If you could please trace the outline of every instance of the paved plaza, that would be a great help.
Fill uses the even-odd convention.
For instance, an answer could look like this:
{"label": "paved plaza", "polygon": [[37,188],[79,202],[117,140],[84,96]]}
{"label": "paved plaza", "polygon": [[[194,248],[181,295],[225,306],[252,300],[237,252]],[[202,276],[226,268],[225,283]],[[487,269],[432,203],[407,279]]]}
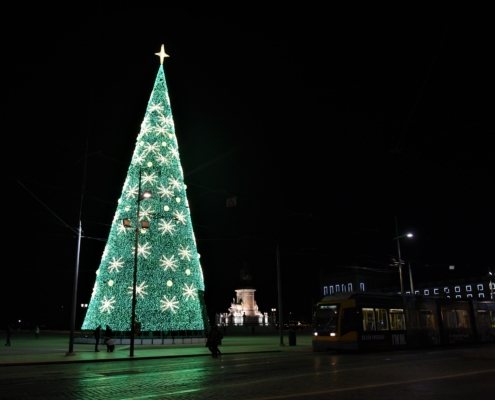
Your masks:
{"label": "paved plaza", "polygon": [[[0,346],[0,366],[17,365],[24,365],[111,361],[135,359],[147,359],[173,357],[210,356],[210,352],[203,343],[155,345],[135,345],[134,356],[130,358],[130,345],[117,345],[113,353],[107,353],[105,345],[99,344],[99,352],[95,352],[93,344],[74,344],[75,356],[66,356],[69,349],[69,332],[41,332],[40,339],[35,339],[32,332],[21,331],[12,333],[11,340],[11,346]],[[226,354],[252,353],[290,351],[302,351],[311,352],[311,334],[309,330],[296,333],[296,346],[289,346],[288,332],[284,332],[284,346],[280,346],[280,336],[276,333],[269,335],[252,335],[248,334],[231,336],[225,336],[220,347],[221,351]],[[5,342],[5,333],[2,338]]]}
{"label": "paved plaza", "polygon": [[130,399],[228,399],[237,398],[258,400],[265,399],[321,399],[346,400],[365,397],[371,400],[399,398],[403,400],[428,399],[462,400],[470,397],[489,398],[495,388],[491,378],[495,373],[495,344],[356,353],[312,352],[311,333],[297,331],[296,346],[289,346],[287,333],[284,338],[285,346],[281,346],[278,334],[225,336],[221,344],[222,357],[213,359],[203,343],[174,345],[135,345],[135,357],[130,358],[128,345],[118,345],[114,353],[107,353],[104,345],[99,346],[100,352],[94,352],[94,344],[75,344],[75,356],[66,356],[69,344],[69,332],[42,332],[38,341],[31,332],[17,332],[11,336],[11,346],[0,346],[0,399],[24,400],[91,399],[95,400]]}

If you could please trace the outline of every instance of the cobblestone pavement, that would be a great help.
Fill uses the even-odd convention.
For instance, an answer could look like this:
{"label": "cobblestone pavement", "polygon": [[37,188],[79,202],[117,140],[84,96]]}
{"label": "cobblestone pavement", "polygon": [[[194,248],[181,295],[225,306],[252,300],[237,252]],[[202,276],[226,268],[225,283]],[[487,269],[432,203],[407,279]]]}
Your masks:
{"label": "cobblestone pavement", "polygon": [[219,359],[203,356],[179,358],[147,359],[100,363],[68,363],[64,364],[2,367],[0,371],[0,399],[156,399],[281,399],[285,398],[304,399],[393,399],[441,399],[492,398],[495,391],[495,361],[488,359],[465,359],[459,350],[444,349],[428,351],[406,351],[363,354],[342,354],[302,352],[281,352],[249,354],[225,354]]}

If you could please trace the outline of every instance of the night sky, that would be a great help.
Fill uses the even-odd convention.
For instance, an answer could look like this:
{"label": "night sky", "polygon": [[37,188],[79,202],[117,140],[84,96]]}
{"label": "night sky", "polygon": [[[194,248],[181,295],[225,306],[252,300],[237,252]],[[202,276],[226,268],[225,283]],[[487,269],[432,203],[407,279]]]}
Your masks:
{"label": "night sky", "polygon": [[[194,227],[205,278],[208,312],[226,312],[235,293],[242,267],[248,265],[260,312],[277,307],[276,245],[280,247],[284,311],[309,320],[312,301],[318,298],[319,270],[370,262],[384,268],[397,253],[395,217],[400,234],[414,232],[413,239],[401,239],[402,258],[412,262],[416,281],[442,279],[452,264],[469,275],[480,276],[493,267],[494,175],[492,31],[487,9],[468,2],[417,3],[412,2],[383,6],[320,6],[312,2],[276,7],[253,3],[199,6],[183,2],[141,2],[136,6],[101,4],[92,8],[83,2],[59,8],[45,3],[13,10],[5,18],[2,37],[3,150],[2,155],[3,207],[2,324],[17,320],[68,328],[77,245],[76,234],[80,212],[84,234],[81,250],[78,303],[89,303],[95,276],[160,62],[156,54],[163,43],[169,56],[164,65]],[[226,198],[237,197],[237,207],[226,208]]]}

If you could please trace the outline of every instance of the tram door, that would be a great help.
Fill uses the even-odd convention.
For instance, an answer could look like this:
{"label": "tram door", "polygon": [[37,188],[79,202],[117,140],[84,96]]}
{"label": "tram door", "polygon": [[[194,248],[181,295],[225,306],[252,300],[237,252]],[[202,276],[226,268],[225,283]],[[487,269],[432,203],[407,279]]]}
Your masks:
{"label": "tram door", "polygon": [[476,323],[478,334],[478,341],[482,342],[486,342],[490,341],[490,322],[489,313],[485,310],[477,310],[476,315]]}

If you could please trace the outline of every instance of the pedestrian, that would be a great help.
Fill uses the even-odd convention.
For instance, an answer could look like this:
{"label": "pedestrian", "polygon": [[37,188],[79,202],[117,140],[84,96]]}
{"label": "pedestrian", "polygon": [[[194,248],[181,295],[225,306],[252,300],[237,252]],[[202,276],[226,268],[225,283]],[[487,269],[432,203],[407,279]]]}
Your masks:
{"label": "pedestrian", "polygon": [[113,337],[113,332],[109,325],[106,325],[105,334],[105,336],[110,338]]}
{"label": "pedestrian", "polygon": [[100,325],[94,330],[95,346],[95,352],[99,352],[98,347],[100,339],[101,331],[101,325]]}
{"label": "pedestrian", "polygon": [[105,343],[107,347],[107,352],[113,352],[115,348],[114,340],[111,337],[107,336],[106,336],[104,341],[104,345]]}
{"label": "pedestrian", "polygon": [[141,323],[136,317],[135,324],[135,332],[134,334],[136,337],[140,335],[141,333]]}
{"label": "pedestrian", "polygon": [[35,339],[39,339],[39,336],[40,330],[39,326],[36,326],[35,329]]}
{"label": "pedestrian", "polygon": [[221,356],[221,353],[217,346],[221,344],[221,340],[223,336],[218,330],[216,325],[212,325],[208,334],[207,339],[206,346],[210,351],[212,354],[212,358],[217,358]]}
{"label": "pedestrian", "polygon": [[6,330],[6,332],[7,338],[5,346],[11,346],[10,339],[12,331],[12,326],[9,324],[8,323]]}

